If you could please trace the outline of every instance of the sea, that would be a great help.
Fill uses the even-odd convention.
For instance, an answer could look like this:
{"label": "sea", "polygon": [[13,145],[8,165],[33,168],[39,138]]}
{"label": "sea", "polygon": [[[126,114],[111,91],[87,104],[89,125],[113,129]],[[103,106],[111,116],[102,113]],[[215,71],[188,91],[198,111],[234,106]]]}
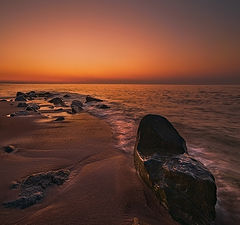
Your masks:
{"label": "sea", "polygon": [[148,114],[158,114],[167,118],[175,127],[179,132],[182,137],[186,140],[189,154],[202,162],[213,174],[216,180],[218,200],[216,207],[217,216],[215,224],[222,225],[234,225],[240,224],[240,85],[164,85],[122,84],[0,84],[0,98],[8,97],[13,99],[17,91],[27,92],[32,90],[37,91],[48,91],[62,93],[72,93],[69,101],[76,99],[84,100],[87,94],[104,100],[104,104],[111,107],[108,109],[100,109],[95,107],[95,103],[89,104],[84,106],[84,110],[95,116],[105,121],[111,126],[113,134],[116,149],[131,155],[133,152],[138,125],[142,117]]}

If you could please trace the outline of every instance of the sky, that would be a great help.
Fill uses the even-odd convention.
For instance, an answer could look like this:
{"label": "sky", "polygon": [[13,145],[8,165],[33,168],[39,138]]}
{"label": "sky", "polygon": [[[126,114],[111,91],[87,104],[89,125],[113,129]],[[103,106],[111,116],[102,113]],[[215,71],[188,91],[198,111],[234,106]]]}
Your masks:
{"label": "sky", "polygon": [[200,83],[204,82],[215,83],[240,83],[240,0],[234,0],[100,0],[0,0],[0,81],[25,82],[52,82],[105,83]]}

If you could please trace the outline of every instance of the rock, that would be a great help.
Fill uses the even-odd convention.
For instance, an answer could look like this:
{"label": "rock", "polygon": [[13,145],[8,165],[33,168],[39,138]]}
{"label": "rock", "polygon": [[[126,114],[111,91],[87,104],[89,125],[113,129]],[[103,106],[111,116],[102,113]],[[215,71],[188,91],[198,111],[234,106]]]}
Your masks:
{"label": "rock", "polygon": [[24,102],[19,102],[21,103],[18,103],[17,107],[24,107],[24,108],[28,106],[28,104]]}
{"label": "rock", "polygon": [[39,105],[35,103],[31,103],[30,105],[29,103],[26,109],[28,111],[32,111],[37,112],[40,108],[40,106]]}
{"label": "rock", "polygon": [[46,98],[46,99],[54,96],[54,94],[49,92],[39,92],[35,94],[39,97],[43,97]]}
{"label": "rock", "polygon": [[28,111],[18,111],[14,113],[12,113],[11,112],[10,117],[21,116],[25,116],[30,115],[32,114]]}
{"label": "rock", "polygon": [[29,91],[31,92],[27,92],[26,95],[28,98],[32,98],[32,99],[36,97],[37,97],[37,95],[35,91]]}
{"label": "rock", "polygon": [[7,100],[5,99],[1,99],[0,102],[7,102]]}
{"label": "rock", "polygon": [[62,121],[66,119],[62,116],[60,116],[56,118],[55,121]]}
{"label": "rock", "polygon": [[16,101],[26,101],[26,98],[22,95],[20,95],[16,97],[15,100]]}
{"label": "rock", "polygon": [[57,108],[59,109],[55,109],[54,112],[62,112],[63,110],[63,108]]}
{"label": "rock", "polygon": [[40,173],[32,175],[21,181],[17,187],[15,188],[19,188],[20,193],[19,194],[18,198],[15,200],[3,203],[3,205],[7,208],[19,208],[23,209],[35,204],[42,200],[44,198],[46,190],[49,186],[56,185],[61,185],[68,179],[70,172],[70,171],[66,169],[61,169],[63,170],[52,171]]}
{"label": "rock", "polygon": [[110,107],[109,106],[104,104],[99,104],[101,105],[96,105],[97,108],[102,109],[109,109]]}
{"label": "rock", "polygon": [[142,119],[139,126],[138,131],[138,135],[137,148],[140,154],[146,156],[154,154],[152,153],[167,154],[167,155],[174,154],[178,154],[187,153],[187,149],[185,141],[179,134],[170,122],[165,118],[161,116],[157,115],[153,115],[149,114]]}
{"label": "rock", "polygon": [[48,102],[55,104],[54,105],[66,106],[62,99],[58,97],[56,97],[52,99]]}
{"label": "rock", "polygon": [[94,102],[92,101],[97,102],[102,102],[103,100],[89,96],[87,96],[86,99],[86,103],[90,102]]}
{"label": "rock", "polygon": [[78,100],[73,100],[71,104],[72,112],[73,114],[81,112],[83,110],[82,106],[83,106],[82,102]]}
{"label": "rock", "polygon": [[22,96],[26,97],[25,93],[21,92],[17,92],[16,95],[16,97]]}
{"label": "rock", "polygon": [[71,104],[71,106],[75,105],[79,107],[82,107],[83,105],[81,101],[77,100],[73,100]]}
{"label": "rock", "polygon": [[139,126],[137,139],[134,151],[134,159],[135,167],[139,175],[155,194],[160,203],[166,208],[174,219],[182,224],[190,225],[191,224],[198,224],[205,225],[210,224],[215,218],[216,190],[216,186],[214,178],[210,171],[201,163],[188,155],[185,142],[167,119],[156,115],[147,115],[142,120]]}
{"label": "rock", "polygon": [[67,98],[69,98],[72,97],[68,94],[66,94],[62,97]]}
{"label": "rock", "polygon": [[20,187],[20,183],[16,181],[13,181],[10,186],[10,189],[16,189]]}
{"label": "rock", "polygon": [[4,146],[3,148],[5,152],[10,153],[16,150],[16,148],[12,145],[7,145],[9,146]]}

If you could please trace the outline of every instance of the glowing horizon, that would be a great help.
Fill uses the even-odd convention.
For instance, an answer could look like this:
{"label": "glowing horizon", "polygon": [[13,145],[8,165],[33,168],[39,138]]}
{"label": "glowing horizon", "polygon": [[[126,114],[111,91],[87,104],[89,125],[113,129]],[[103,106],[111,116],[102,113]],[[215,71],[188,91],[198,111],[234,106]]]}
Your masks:
{"label": "glowing horizon", "polygon": [[232,76],[236,77],[240,76],[240,46],[238,42],[240,38],[240,30],[236,18],[240,18],[234,5],[223,1],[216,3],[187,3],[181,4],[176,1],[172,4],[165,1],[151,1],[147,3],[143,1],[100,1],[73,1],[56,0],[36,2],[27,0],[14,1],[1,1],[0,14],[0,46],[1,50],[0,59],[0,81],[33,81],[60,82],[123,81],[148,81],[187,78],[196,79],[200,77],[216,79]]}

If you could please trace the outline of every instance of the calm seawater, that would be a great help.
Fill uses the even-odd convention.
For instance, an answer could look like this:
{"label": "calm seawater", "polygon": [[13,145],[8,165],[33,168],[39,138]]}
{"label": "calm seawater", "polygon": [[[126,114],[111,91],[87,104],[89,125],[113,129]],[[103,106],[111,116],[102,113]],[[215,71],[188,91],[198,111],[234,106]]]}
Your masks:
{"label": "calm seawater", "polygon": [[72,84],[0,84],[0,97],[15,96],[17,91],[43,90],[59,92],[67,92],[78,93],[72,95],[74,99],[78,98],[83,99],[85,95],[91,95],[105,100],[105,103],[112,107],[106,110],[97,109],[92,105],[85,106],[85,110],[105,120],[111,125],[117,149],[132,153],[135,142],[137,127],[141,118],[148,113],[159,114],[168,118],[174,125],[187,142],[189,153],[199,160],[208,167],[215,176],[218,189],[217,216],[216,224],[238,224],[240,220],[240,85],[229,86],[177,85],[120,85]]}

